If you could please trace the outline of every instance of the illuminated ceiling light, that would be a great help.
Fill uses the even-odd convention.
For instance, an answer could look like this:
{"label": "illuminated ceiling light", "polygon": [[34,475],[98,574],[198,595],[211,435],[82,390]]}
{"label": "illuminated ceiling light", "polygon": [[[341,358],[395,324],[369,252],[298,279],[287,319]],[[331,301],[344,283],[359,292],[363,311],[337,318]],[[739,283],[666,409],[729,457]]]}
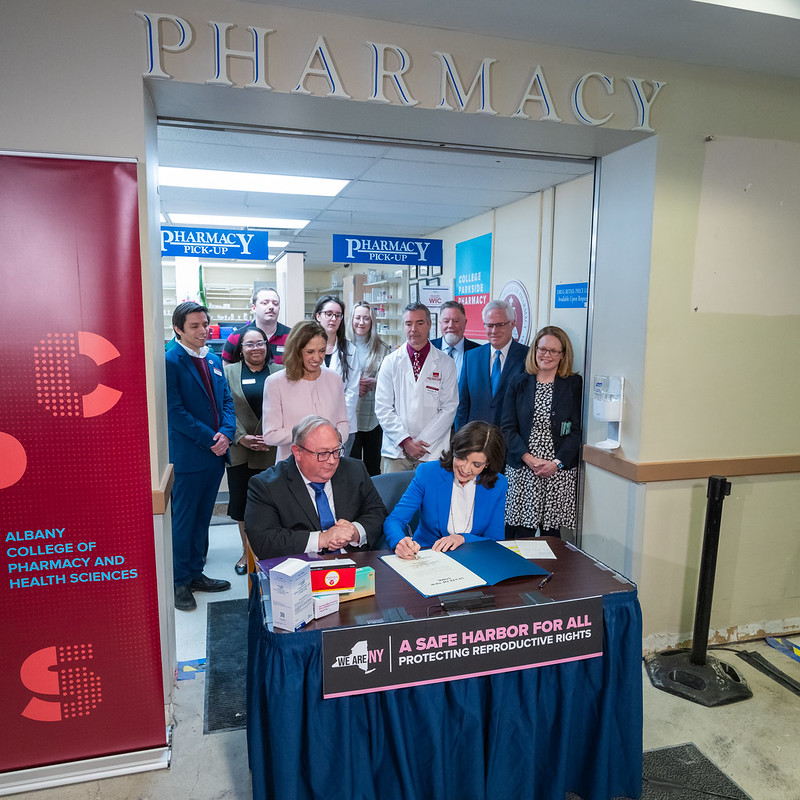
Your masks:
{"label": "illuminated ceiling light", "polygon": [[349,184],[348,180],[240,172],[210,170],[160,166],[159,171],[159,185],[188,188],[209,189],[280,194],[333,197]]}
{"label": "illuminated ceiling light", "polygon": [[300,230],[309,224],[310,220],[298,219],[288,219],[261,217],[239,216],[225,216],[209,214],[178,213],[170,212],[169,216],[173,224],[206,225],[225,227],[240,227],[274,229],[291,230]]}
{"label": "illuminated ceiling light", "polygon": [[767,15],[779,16],[792,19],[800,19],[800,0],[693,0],[698,2]]}
{"label": "illuminated ceiling light", "polygon": [[268,243],[269,249],[281,249],[289,245],[289,241],[277,241],[270,239]]}

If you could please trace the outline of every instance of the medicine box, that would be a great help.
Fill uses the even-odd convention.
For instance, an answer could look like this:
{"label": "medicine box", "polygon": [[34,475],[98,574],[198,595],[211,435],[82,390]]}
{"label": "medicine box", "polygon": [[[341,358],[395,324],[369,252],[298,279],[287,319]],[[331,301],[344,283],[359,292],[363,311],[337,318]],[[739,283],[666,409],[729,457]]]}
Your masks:
{"label": "medicine box", "polygon": [[311,589],[314,594],[324,594],[351,592],[355,589],[356,569],[355,561],[348,558],[341,558],[311,562]]}
{"label": "medicine box", "polygon": [[296,558],[288,558],[269,570],[271,604],[273,621],[273,625],[284,630],[294,631],[304,626],[313,618],[313,609],[309,563]]}

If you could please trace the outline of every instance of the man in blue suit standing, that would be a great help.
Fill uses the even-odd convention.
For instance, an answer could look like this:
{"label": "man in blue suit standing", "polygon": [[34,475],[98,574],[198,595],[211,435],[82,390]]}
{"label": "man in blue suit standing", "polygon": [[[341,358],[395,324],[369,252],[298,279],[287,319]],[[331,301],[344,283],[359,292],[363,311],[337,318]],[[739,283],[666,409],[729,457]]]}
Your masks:
{"label": "man in blue suit standing", "polygon": [[465,352],[480,347],[480,343],[464,338],[467,320],[465,308],[459,301],[451,300],[442,304],[439,315],[439,323],[443,336],[430,340],[433,346],[445,352],[453,358],[456,364],[458,380],[461,376]]}
{"label": "man in blue suit standing", "polygon": [[512,305],[501,300],[492,300],[483,308],[482,317],[487,336],[488,343],[466,353],[459,383],[459,404],[454,423],[456,431],[472,420],[481,420],[499,426],[506,387],[513,376],[523,372],[528,348],[512,339],[516,311]]}
{"label": "man in blue suit standing", "polygon": [[192,611],[197,606],[192,591],[220,592],[230,588],[230,581],[208,578],[203,572],[208,545],[209,526],[219,486],[224,472],[228,448],[235,432],[235,416],[234,407],[220,359],[207,347],[209,316],[206,307],[193,302],[184,302],[176,307],[172,318],[177,344],[165,353],[168,412],[169,450],[175,473],[172,495],[172,541],[175,608]]}

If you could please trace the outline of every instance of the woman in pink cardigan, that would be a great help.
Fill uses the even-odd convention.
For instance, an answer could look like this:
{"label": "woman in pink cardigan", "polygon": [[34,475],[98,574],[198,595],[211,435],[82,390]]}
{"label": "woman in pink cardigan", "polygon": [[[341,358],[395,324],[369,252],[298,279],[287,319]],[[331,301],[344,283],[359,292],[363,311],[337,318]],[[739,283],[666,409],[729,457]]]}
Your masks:
{"label": "woman in pink cardigan", "polygon": [[324,366],[327,343],[327,336],[322,326],[316,321],[303,321],[294,326],[286,339],[283,356],[284,371],[273,374],[265,381],[262,422],[264,443],[277,447],[276,462],[291,456],[292,428],[308,415],[319,415],[329,420],[339,432],[342,441],[346,441],[349,434],[348,417],[342,380],[338,374]]}

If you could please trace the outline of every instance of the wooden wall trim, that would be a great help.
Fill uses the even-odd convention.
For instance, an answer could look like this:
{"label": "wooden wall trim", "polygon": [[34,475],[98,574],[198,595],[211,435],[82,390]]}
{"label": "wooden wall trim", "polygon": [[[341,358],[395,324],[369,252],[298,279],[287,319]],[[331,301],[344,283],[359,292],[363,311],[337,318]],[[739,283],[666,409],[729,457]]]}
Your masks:
{"label": "wooden wall trim", "polygon": [[655,462],[635,462],[590,445],[584,445],[583,452],[584,462],[617,475],[632,482],[641,483],[707,478],[712,475],[732,477],[800,473],[800,455],[782,455],[740,458],[690,460]]}
{"label": "wooden wall trim", "polygon": [[169,462],[161,478],[160,485],[152,490],[153,515],[163,515],[166,511],[167,504],[169,500],[174,480],[174,474],[173,465]]}

